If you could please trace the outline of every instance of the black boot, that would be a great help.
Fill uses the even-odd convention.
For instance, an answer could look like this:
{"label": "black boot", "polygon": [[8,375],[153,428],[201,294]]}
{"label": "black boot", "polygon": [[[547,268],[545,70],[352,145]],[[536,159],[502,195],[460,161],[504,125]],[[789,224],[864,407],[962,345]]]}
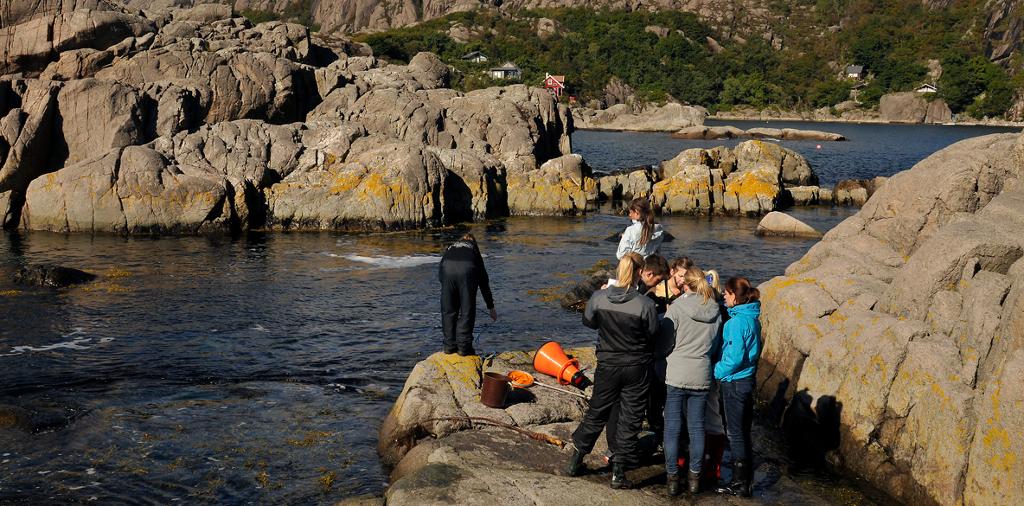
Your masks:
{"label": "black boot", "polygon": [[749,462],[735,462],[733,465],[733,472],[732,479],[728,485],[716,487],[716,492],[721,493],[744,497],[749,497],[753,494],[751,493],[752,477],[752,470]]}
{"label": "black boot", "polygon": [[616,489],[629,489],[633,487],[633,483],[626,477],[625,470],[625,464],[621,463],[613,463],[612,468],[611,488]]}
{"label": "black boot", "polygon": [[573,454],[569,462],[566,472],[568,476],[576,477],[581,475],[584,468],[583,464],[583,460],[586,454],[577,449],[573,449]]}
{"label": "black boot", "polygon": [[680,496],[681,492],[680,480],[678,474],[667,474],[667,494],[672,497]]}
{"label": "black boot", "polygon": [[688,490],[690,494],[698,494],[700,490],[701,473],[688,470]]}

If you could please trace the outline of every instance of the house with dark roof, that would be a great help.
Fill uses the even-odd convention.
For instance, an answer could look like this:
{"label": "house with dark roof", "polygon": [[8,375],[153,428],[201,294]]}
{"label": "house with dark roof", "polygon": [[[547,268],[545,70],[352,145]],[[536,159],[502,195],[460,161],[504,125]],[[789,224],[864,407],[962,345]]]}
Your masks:
{"label": "house with dark roof", "polygon": [[488,57],[479,51],[473,51],[462,56],[461,59],[465,61],[470,61],[474,63],[483,63],[488,61]]}
{"label": "house with dark roof", "polygon": [[864,67],[861,65],[847,65],[845,72],[845,76],[848,78],[859,79],[863,79],[866,75]]}
{"label": "house with dark roof", "polygon": [[489,69],[488,74],[492,79],[514,80],[522,79],[522,70],[515,64],[511,62],[505,62],[502,66]]}

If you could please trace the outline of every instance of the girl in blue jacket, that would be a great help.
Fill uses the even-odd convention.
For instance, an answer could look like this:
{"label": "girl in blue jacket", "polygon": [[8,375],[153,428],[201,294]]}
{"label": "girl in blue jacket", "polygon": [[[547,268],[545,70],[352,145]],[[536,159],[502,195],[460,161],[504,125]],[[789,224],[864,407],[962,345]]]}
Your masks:
{"label": "girl in blue jacket", "polygon": [[720,386],[720,393],[723,403],[727,434],[733,463],[733,473],[731,482],[718,488],[717,492],[746,497],[751,496],[752,473],[751,428],[753,416],[753,396],[757,363],[761,350],[761,329],[759,320],[760,310],[759,292],[745,277],[729,278],[724,288],[724,298],[729,316],[723,327],[721,356],[714,368],[714,375]]}

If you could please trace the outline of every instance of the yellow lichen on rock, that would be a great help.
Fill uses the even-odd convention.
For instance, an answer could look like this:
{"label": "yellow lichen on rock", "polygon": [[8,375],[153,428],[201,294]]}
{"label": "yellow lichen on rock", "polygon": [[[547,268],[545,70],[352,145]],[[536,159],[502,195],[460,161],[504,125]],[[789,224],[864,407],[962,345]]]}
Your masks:
{"label": "yellow lichen on rock", "polygon": [[725,189],[726,192],[740,197],[752,198],[765,197],[773,198],[778,195],[780,188],[777,182],[766,179],[766,175],[759,172],[761,171],[748,171],[731,180],[726,182]]}

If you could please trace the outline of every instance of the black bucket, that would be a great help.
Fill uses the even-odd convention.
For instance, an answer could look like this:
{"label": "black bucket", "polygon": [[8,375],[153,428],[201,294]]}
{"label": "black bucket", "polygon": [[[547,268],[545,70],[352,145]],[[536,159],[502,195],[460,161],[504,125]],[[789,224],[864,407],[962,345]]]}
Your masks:
{"label": "black bucket", "polygon": [[509,379],[507,375],[494,372],[486,372],[483,377],[480,399],[481,403],[488,407],[501,409],[505,407],[508,393],[510,388],[509,383]]}

